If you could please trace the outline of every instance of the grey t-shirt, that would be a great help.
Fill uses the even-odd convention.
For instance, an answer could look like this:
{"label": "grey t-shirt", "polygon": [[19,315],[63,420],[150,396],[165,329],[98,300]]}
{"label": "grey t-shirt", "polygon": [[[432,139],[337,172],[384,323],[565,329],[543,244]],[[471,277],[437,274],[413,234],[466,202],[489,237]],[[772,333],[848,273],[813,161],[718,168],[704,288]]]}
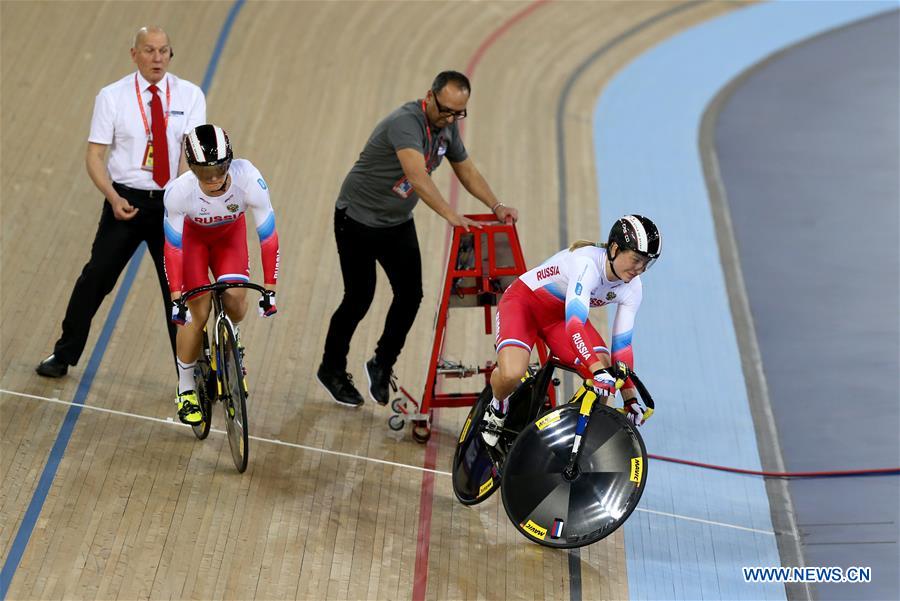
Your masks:
{"label": "grey t-shirt", "polygon": [[411,148],[423,153],[429,175],[440,163],[445,155],[451,162],[462,162],[468,157],[460,136],[456,122],[438,130],[427,131],[427,120],[422,108],[422,100],[405,103],[377,124],[355,164],[344,180],[336,204],[337,209],[346,209],[347,216],[356,221],[372,227],[387,227],[401,224],[412,219],[412,212],[419,198],[406,179],[396,152],[402,149]]}

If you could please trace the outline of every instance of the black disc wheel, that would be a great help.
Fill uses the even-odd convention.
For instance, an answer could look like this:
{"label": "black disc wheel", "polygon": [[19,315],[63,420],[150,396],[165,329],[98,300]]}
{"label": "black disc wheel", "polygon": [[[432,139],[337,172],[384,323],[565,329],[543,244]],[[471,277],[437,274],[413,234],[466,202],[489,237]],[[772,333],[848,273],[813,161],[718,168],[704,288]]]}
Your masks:
{"label": "black disc wheel", "polygon": [[195,369],[195,389],[197,393],[202,415],[202,421],[198,424],[192,425],[192,429],[196,437],[201,440],[206,439],[210,431],[212,418],[212,401],[211,390],[209,384],[214,377],[208,360],[204,355],[198,360]]}
{"label": "black disc wheel", "polygon": [[454,494],[463,505],[474,505],[482,502],[488,498],[499,488],[500,477],[488,447],[482,438],[480,425],[484,414],[492,398],[491,388],[487,386],[470,410],[459,436],[453,462],[452,478]]}
{"label": "black disc wheel", "polygon": [[582,441],[582,448],[573,473],[567,473],[566,469],[571,455],[580,408],[575,405],[567,405],[544,414],[523,430],[513,445],[504,463],[501,486],[503,503],[509,518],[523,535],[541,545],[558,548],[580,547],[596,542],[616,530],[629,516],[639,502],[646,480],[647,458],[644,444],[637,430],[618,412],[606,406],[595,406]]}
{"label": "black disc wheel", "polygon": [[220,397],[225,415],[227,436],[234,464],[239,472],[245,472],[248,463],[249,445],[246,406],[247,391],[240,354],[231,324],[224,318],[220,323],[219,330],[218,352],[221,360],[219,364],[222,371],[223,387]]}

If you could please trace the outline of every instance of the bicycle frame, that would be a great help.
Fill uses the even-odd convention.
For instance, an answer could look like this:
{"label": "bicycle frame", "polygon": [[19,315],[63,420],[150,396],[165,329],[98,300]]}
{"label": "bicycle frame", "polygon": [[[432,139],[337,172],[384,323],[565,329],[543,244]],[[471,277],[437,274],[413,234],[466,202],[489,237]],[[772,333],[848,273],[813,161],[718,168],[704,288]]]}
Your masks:
{"label": "bicycle frame", "polygon": [[[646,480],[646,450],[642,437],[621,410],[596,402],[603,399],[589,383],[579,389],[569,402],[544,411],[549,388],[560,383],[553,377],[556,368],[578,373],[576,369],[551,358],[535,372],[533,365],[510,397],[509,412],[496,444],[488,446],[482,435],[485,429],[483,416],[491,400],[492,390],[487,386],[470,412],[458,437],[452,470],[453,491],[458,501],[467,506],[478,505],[500,489],[506,514],[519,531],[533,542],[555,548],[571,548],[593,543],[611,533],[625,521],[639,502]],[[654,408],[654,401],[639,378],[621,362],[604,370],[616,380],[618,389],[630,378],[640,398],[649,409]],[[614,505],[616,512],[605,511]]]}
{"label": "bicycle frame", "polygon": [[[580,375],[575,367],[562,363],[551,357],[547,362],[531,375],[532,381],[525,380],[510,396],[510,412],[503,429],[506,435],[505,448],[499,444],[494,448],[489,449],[497,464],[501,464],[505,455],[518,433],[539,415],[551,383],[556,386],[559,382],[554,377],[554,373],[557,368]],[[589,389],[581,399],[581,416],[569,464],[570,476],[578,460],[581,440],[594,408],[598,395]],[[654,407],[654,402],[646,388],[634,372],[629,372],[623,364],[607,367],[604,371],[621,381],[620,388],[624,381],[623,374],[634,383],[640,397],[650,409]],[[566,402],[572,402],[576,400],[574,396]]]}
{"label": "bicycle frame", "polygon": [[191,299],[207,292],[211,292],[212,300],[212,307],[211,314],[215,316],[214,321],[213,334],[210,346],[210,357],[213,362],[211,366],[216,375],[217,385],[217,395],[221,395],[223,390],[223,376],[221,371],[216,367],[222,364],[221,347],[219,338],[220,324],[223,319],[227,321],[232,331],[235,329],[235,325],[225,311],[222,295],[228,288],[247,288],[255,290],[261,293],[266,293],[266,288],[250,282],[235,282],[223,281],[206,285],[189,290],[182,295],[182,302],[186,302]]}
{"label": "bicycle frame", "polygon": [[[248,460],[248,427],[246,404],[248,389],[243,369],[242,351],[237,343],[237,328],[225,310],[223,292],[229,288],[251,288],[265,295],[266,290],[259,285],[247,282],[218,282],[190,290],[183,295],[181,303],[206,292],[212,292],[213,336],[209,336],[209,328],[204,324],[203,346],[209,350],[209,368],[215,375],[215,392],[210,391],[210,382],[205,375],[205,399],[202,403],[204,418],[199,427],[195,427],[194,432],[202,440],[208,434],[213,402],[222,402],[225,413],[227,435],[235,465],[240,473],[246,469]],[[225,335],[229,340],[225,340],[220,337]]]}
{"label": "bicycle frame", "polygon": [[568,370],[568,367],[551,359],[531,374],[532,369],[529,365],[529,375],[531,379],[524,378],[522,383],[510,396],[509,401],[510,413],[503,430],[511,434],[516,434],[538,415],[548,395],[551,385],[557,385],[558,381],[553,378],[556,366]]}

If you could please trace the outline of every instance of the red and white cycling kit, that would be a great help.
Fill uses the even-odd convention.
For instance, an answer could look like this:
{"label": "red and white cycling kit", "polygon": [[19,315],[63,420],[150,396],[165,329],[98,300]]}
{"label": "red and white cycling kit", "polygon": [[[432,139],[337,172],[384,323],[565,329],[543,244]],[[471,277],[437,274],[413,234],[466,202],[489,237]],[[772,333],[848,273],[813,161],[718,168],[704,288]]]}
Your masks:
{"label": "red and white cycling kit", "polygon": [[226,192],[218,197],[204,194],[195,175],[190,170],[178,177],[166,190],[164,198],[165,208],[165,265],[170,291],[176,292],[189,290],[209,283],[208,272],[211,268],[216,281],[250,281],[245,214],[248,208],[253,214],[260,242],[265,286],[274,286],[277,282],[279,259],[279,248],[274,215],[267,185],[257,168],[246,159],[234,159],[229,170],[231,182]]}
{"label": "red and white cycling kit", "polygon": [[612,362],[622,361],[633,368],[632,335],[635,316],[642,300],[642,286],[639,275],[627,283],[621,280],[609,281],[606,276],[607,255],[605,249],[589,246],[571,251],[564,249],[533,269],[521,275],[504,293],[498,306],[496,347],[497,351],[509,345],[519,346],[530,351],[539,337],[549,345],[552,354],[565,363],[577,366],[585,377],[590,377],[587,367],[599,360],[598,354],[610,354],[610,350],[588,319],[589,308],[613,304],[618,304],[612,330]]}

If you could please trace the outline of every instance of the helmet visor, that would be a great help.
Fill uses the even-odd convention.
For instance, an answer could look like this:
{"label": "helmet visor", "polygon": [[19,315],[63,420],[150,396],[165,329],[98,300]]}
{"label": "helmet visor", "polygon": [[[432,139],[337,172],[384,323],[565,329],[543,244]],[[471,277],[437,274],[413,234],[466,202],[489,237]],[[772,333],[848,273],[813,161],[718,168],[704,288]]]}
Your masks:
{"label": "helmet visor", "polygon": [[217,165],[208,166],[204,165],[190,165],[190,169],[200,181],[207,182],[219,180],[226,176],[230,166],[230,161],[225,162]]}
{"label": "helmet visor", "polygon": [[643,272],[646,272],[656,261],[659,255],[652,255],[638,251],[633,251],[634,257],[635,255],[635,260],[641,263],[643,267]]}
{"label": "helmet visor", "polygon": [[[655,262],[658,256],[653,256],[633,249],[623,248],[616,257],[626,269],[637,269],[642,273],[647,271]],[[621,254],[622,258],[618,259]]]}

